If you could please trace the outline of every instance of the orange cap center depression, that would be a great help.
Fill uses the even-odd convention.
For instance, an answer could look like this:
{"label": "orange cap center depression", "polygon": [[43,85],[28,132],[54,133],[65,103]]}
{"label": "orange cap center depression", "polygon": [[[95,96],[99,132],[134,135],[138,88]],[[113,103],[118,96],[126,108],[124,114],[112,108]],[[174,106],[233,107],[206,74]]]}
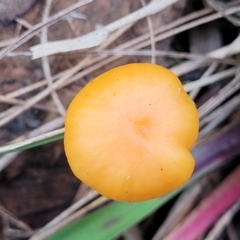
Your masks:
{"label": "orange cap center depression", "polygon": [[71,103],[66,113],[64,142],[66,155],[70,166],[75,176],[83,182],[103,195],[113,200],[133,202],[147,200],[161,196],[185,184],[190,178],[194,168],[194,159],[190,152],[197,139],[199,123],[197,110],[194,103],[185,91],[179,79],[171,71],[158,65],[146,63],[137,63],[117,67],[97,77],[86,85],[76,96]]}

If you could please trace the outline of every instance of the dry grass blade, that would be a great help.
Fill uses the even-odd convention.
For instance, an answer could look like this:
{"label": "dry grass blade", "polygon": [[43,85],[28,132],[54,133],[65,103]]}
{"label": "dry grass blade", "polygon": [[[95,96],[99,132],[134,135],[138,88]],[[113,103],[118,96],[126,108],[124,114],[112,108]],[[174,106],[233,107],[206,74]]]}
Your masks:
{"label": "dry grass blade", "polygon": [[11,38],[13,39],[4,40],[0,42],[0,48],[7,46],[16,42],[16,38]]}
{"label": "dry grass blade", "polygon": [[[11,98],[5,95],[5,96],[0,95],[0,102],[7,103],[7,104],[11,104],[22,105],[26,103],[25,101],[19,99]],[[54,108],[53,108],[39,104],[35,104],[37,105],[33,106],[34,108],[46,111],[52,112],[56,112],[58,111]]]}
{"label": "dry grass blade", "polygon": [[217,95],[211,98],[206,102],[199,108],[199,117],[202,118],[208,114],[209,113],[226,99],[237,91],[240,87],[240,74],[238,73],[234,79],[219,91]]}
{"label": "dry grass blade", "polygon": [[6,167],[20,154],[17,152],[14,152],[6,154],[4,156],[0,158],[0,172],[6,168],[4,167]]}
{"label": "dry grass blade", "polygon": [[5,146],[0,148],[0,153],[3,153],[8,151],[12,151],[19,148],[27,145],[32,144],[45,139],[50,137],[55,136],[58,134],[64,133],[64,128],[60,128],[62,129],[55,130],[51,132],[46,133],[33,138],[30,138],[24,141],[22,141]]}
{"label": "dry grass blade", "polygon": [[203,189],[203,188],[200,183],[197,183],[191,187],[183,192],[174,205],[164,222],[157,231],[153,237],[152,240],[160,240],[170,232],[185,216],[191,209],[197,198]]}
{"label": "dry grass blade", "polygon": [[239,181],[240,171],[240,166],[238,166],[222,181],[220,185],[211,192],[208,196],[204,198],[192,212],[172,231],[167,236],[162,239],[167,240],[192,239],[198,239],[198,237],[203,235],[219,218],[222,214],[239,200],[240,192],[240,185]]}
{"label": "dry grass blade", "polygon": [[235,214],[239,211],[240,207],[240,201],[238,201],[228,210],[224,213],[216,223],[215,225],[208,234],[205,239],[206,240],[217,240],[221,233],[224,229],[231,221]]}
{"label": "dry grass blade", "polygon": [[[234,0],[229,1],[217,0],[206,0],[207,4],[211,6],[214,9],[221,12],[233,6],[237,6],[239,3],[239,1],[238,0],[234,1]],[[239,26],[240,25],[239,14],[238,14],[231,16],[227,16],[226,19],[227,19],[231,22],[237,26]]]}
{"label": "dry grass blade", "polygon": [[[224,58],[227,56],[239,53],[240,51],[240,36],[238,36],[232,43],[228,45],[215,50],[207,54],[207,56],[217,58]],[[187,61],[176,66],[172,68],[172,71],[176,73],[176,74],[180,76],[185,74],[191,71],[193,71],[199,68],[207,65],[207,62],[203,60],[196,60],[194,61]]]}
{"label": "dry grass blade", "polygon": [[86,204],[91,201],[98,196],[98,193],[92,190],[90,190],[87,194],[78,201],[72,205],[56,217],[52,220],[46,225],[42,228],[33,236],[32,236],[31,240],[35,240],[41,238],[41,236],[51,229],[59,224],[65,219],[75,212],[78,209],[82,207]]}
{"label": "dry grass blade", "polygon": [[[203,74],[200,79],[204,79],[202,78],[207,77],[210,75],[217,69],[218,65],[218,64],[219,63],[215,62],[211,64],[208,68]],[[196,99],[195,98],[199,92],[200,90],[200,88],[196,89],[190,92],[189,94],[192,99]]]}
{"label": "dry grass blade", "polygon": [[26,224],[18,219],[12,214],[4,208],[1,205],[0,207],[0,215],[1,217],[6,219],[11,223],[17,227],[21,229],[30,233],[31,234],[33,234],[33,230]]}
{"label": "dry grass blade", "polygon": [[[5,96],[8,97],[12,98],[17,97],[18,97],[25,94],[40,88],[45,86],[47,85],[47,81],[39,81],[39,82],[32,84],[22,88],[16,90],[12,92],[6,94]],[[67,71],[69,71],[70,70],[66,70],[61,72],[60,73],[53,76],[52,79],[54,81],[55,81],[59,78],[63,76]]]}
{"label": "dry grass blade", "polygon": [[202,128],[200,133],[200,137],[202,137],[209,134],[215,129],[223,122],[237,109],[240,104],[240,95],[238,95],[236,96],[224,104],[220,107],[210,113],[200,122],[200,126],[206,124],[206,121],[209,122],[206,126]]}
{"label": "dry grass blade", "polygon": [[[42,57],[42,66],[44,75],[50,88],[52,87],[52,79],[50,67],[49,62],[47,57]],[[60,114],[63,118],[65,115],[65,109],[62,104],[55,90],[54,89],[51,93],[51,96]],[[50,11],[52,0],[46,0],[45,8],[44,8],[42,20],[43,23],[47,21]],[[47,41],[47,35],[48,29],[47,27],[43,27],[41,34],[41,43],[46,43]]]}
{"label": "dry grass blade", "polygon": [[56,225],[48,229],[37,236],[37,235],[32,236],[29,240],[42,240],[49,236],[75,220],[80,218],[81,217],[89,211],[104,204],[105,203],[109,202],[111,200],[104,198],[106,197],[99,197],[99,198],[82,208],[65,219]]}
{"label": "dry grass blade", "polygon": [[231,77],[236,74],[237,68],[234,67],[215,74],[195,81],[184,84],[184,88],[187,92],[200,88],[214,83],[221,80],[225,79],[229,77]]}
{"label": "dry grass blade", "polygon": [[[148,26],[149,30],[149,32],[151,43],[151,62],[154,64],[156,62],[155,55],[156,48],[155,43],[155,38],[153,29],[153,25],[151,19],[152,18],[148,16],[147,19]],[[142,4],[142,6],[145,6],[146,4],[144,0],[140,0]]]}
{"label": "dry grass blade", "polygon": [[[159,50],[155,50],[154,55],[157,56],[165,56],[174,58],[178,58],[183,59],[181,58],[192,59],[200,59],[211,62],[216,62],[226,64],[235,65],[239,66],[240,65],[240,61],[231,59],[223,58],[225,59],[220,58],[207,56],[205,55],[189,53],[185,52],[167,51]],[[118,48],[117,48],[113,50],[93,51],[87,52],[82,52],[85,54],[94,54],[106,56],[112,55],[123,56],[152,56],[152,50],[118,50]]]}
{"label": "dry grass blade", "polygon": [[3,118],[4,118],[8,115],[10,115],[14,113],[14,111],[15,111],[20,108],[18,106],[14,106],[10,108],[9,108],[6,110],[2,112],[0,112],[0,119]]}

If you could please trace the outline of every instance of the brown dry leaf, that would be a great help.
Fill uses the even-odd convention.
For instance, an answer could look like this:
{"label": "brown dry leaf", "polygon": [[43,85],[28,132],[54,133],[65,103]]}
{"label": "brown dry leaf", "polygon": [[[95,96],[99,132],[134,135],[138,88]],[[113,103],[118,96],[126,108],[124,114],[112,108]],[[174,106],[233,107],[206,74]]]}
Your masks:
{"label": "brown dry leaf", "polygon": [[36,1],[37,0],[0,0],[0,20],[1,22],[6,24],[11,22],[12,21],[17,17],[21,16],[29,10],[33,6]]}

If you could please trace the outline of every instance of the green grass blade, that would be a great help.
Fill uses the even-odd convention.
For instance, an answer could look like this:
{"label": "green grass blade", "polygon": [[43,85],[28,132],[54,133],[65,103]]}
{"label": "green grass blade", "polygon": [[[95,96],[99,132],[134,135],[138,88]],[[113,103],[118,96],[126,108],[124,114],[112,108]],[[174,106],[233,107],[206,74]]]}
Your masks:
{"label": "green grass blade", "polygon": [[123,232],[132,226],[138,223],[167,202],[175,196],[181,189],[176,190],[178,191],[174,191],[164,197],[148,201],[137,203],[113,202],[98,210],[90,214],[85,217],[74,222],[47,238],[49,240],[77,240],[81,239],[102,240],[111,240],[117,237]]}
{"label": "green grass blade", "polygon": [[5,147],[0,147],[0,156],[2,156],[7,153],[14,152],[18,152],[35,147],[47,144],[58,140],[63,139],[64,134],[62,133],[60,133],[53,136],[50,136],[40,140],[32,141],[32,139],[24,141],[18,142],[20,143],[14,143],[9,145],[3,146]]}

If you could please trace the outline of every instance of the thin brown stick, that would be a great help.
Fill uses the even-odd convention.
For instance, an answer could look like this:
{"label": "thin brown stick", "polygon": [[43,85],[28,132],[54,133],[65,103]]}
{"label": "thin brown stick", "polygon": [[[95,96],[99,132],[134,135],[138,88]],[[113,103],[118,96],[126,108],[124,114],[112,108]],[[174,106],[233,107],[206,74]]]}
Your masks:
{"label": "thin brown stick", "polygon": [[5,118],[7,114],[8,115],[9,114],[10,115],[15,111],[20,108],[18,107],[20,106],[14,106],[10,108],[9,108],[6,110],[2,112],[0,112],[0,119],[3,118]]}
{"label": "thin brown stick", "polygon": [[[6,94],[5,96],[11,98],[19,97],[20,96],[35,90],[40,88],[46,86],[47,84],[46,80],[42,80],[38,82],[37,82],[22,88],[16,90],[12,92]],[[53,82],[54,81],[63,76],[69,69],[67,70],[65,70],[59,73],[54,75],[52,78]]]}
{"label": "thin brown stick", "polygon": [[[50,88],[52,88],[52,82],[53,84],[51,73],[48,57],[42,57],[42,66],[44,75],[47,81],[49,89]],[[65,109],[62,104],[61,101],[58,96],[56,91],[53,89],[51,93],[51,96],[61,116],[65,117]],[[46,1],[45,7],[43,12],[42,23],[47,22],[48,17],[50,12],[52,0],[46,0]],[[41,38],[41,43],[46,43],[47,41],[47,35],[48,29],[47,27],[43,27],[42,30],[40,40]]]}
{"label": "thin brown stick", "polygon": [[33,230],[25,223],[18,219],[11,213],[3,207],[1,205],[0,207],[0,216],[4,218],[8,219],[9,223],[10,222],[17,227],[19,227],[19,228],[28,232],[34,233],[33,232]]}
{"label": "thin brown stick", "polygon": [[223,214],[215,224],[213,228],[213,230],[212,228],[206,237],[205,240],[213,240],[218,239],[219,236],[227,225],[229,223],[230,223],[235,214],[239,211],[240,207],[240,201],[237,201],[234,205]]}
{"label": "thin brown stick", "polygon": [[[7,104],[22,105],[26,103],[25,101],[18,99],[14,98],[10,98],[6,96],[0,95],[0,102],[7,103]],[[44,105],[38,104],[34,105],[33,108],[34,108],[42,110],[52,112],[56,112],[54,113],[59,112],[54,108],[52,108]],[[4,117],[3,115],[2,117]]]}
{"label": "thin brown stick", "polygon": [[238,73],[233,80],[220,90],[215,96],[211,98],[206,102],[199,108],[199,117],[202,118],[205,116],[214,109],[226,99],[237,91],[240,87],[239,80],[240,82],[240,73]]}
{"label": "thin brown stick", "polygon": [[[149,17],[148,15],[147,20],[149,31],[150,38],[151,44],[151,62],[154,64],[156,62],[155,53],[156,48],[155,45],[155,38],[154,34],[152,21],[150,15]],[[146,5],[145,0],[140,0],[142,4],[142,6],[145,6]]]}
{"label": "thin brown stick", "polygon": [[75,220],[80,218],[81,217],[89,211],[95,208],[100,206],[105,203],[106,203],[111,200],[104,197],[99,197],[99,198],[87,205],[71,215],[64,219],[64,220],[60,222],[56,225],[51,227],[42,232],[41,234],[32,236],[29,240],[42,240],[49,236]]}
{"label": "thin brown stick", "polygon": [[[240,65],[240,61],[239,60],[229,59],[223,58],[225,59],[211,57],[206,55],[198,54],[183,52],[169,51],[159,50],[155,50],[155,56],[165,56],[174,58],[178,58],[183,59],[181,58],[190,59],[200,59],[211,62],[218,62],[224,64],[236,65],[238,66]],[[110,50],[96,51],[84,52],[81,54],[94,54],[106,56],[151,56],[152,54],[152,50],[144,49],[146,50],[120,50],[116,49]]]}

